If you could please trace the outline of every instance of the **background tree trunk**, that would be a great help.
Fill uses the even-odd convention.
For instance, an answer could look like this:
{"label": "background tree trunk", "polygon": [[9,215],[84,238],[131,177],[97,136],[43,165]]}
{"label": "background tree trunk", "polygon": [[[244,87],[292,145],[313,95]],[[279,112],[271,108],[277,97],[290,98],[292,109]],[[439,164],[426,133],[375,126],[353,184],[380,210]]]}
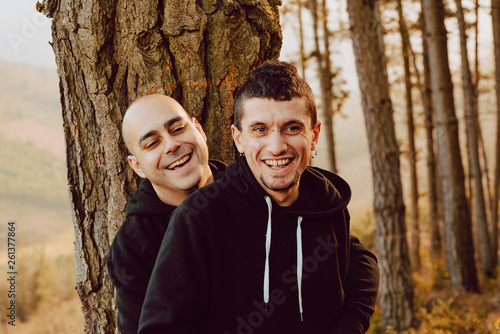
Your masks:
{"label": "background tree trunk", "polygon": [[381,306],[384,330],[390,324],[397,332],[410,327],[413,311],[413,285],[406,237],[405,218],[405,209],[402,197],[402,189],[400,172],[399,151],[396,140],[387,73],[378,1],[374,0],[363,1],[348,0],[347,5],[351,27],[352,37],[364,113],[371,159],[374,190],[374,210],[376,229],[376,245],[381,277],[379,295],[379,302]]}
{"label": "background tree trunk", "polygon": [[61,101],[67,149],[68,178],[75,232],[77,290],[83,305],[86,333],[111,333],[115,332],[116,316],[113,287],[108,278],[105,259],[109,249],[109,245],[124,218],[126,197],[134,189],[133,173],[126,165],[127,151],[120,134],[122,116],[129,104],[137,98],[150,93],[166,94],[178,100],[190,114],[201,122],[207,135],[211,158],[233,160],[234,153],[230,129],[234,93],[245,81],[249,71],[268,58],[277,58],[281,45],[281,31],[279,23],[278,0],[225,2],[185,0],[148,0],[137,2],[122,0],[75,1],[71,0],[45,0],[37,9],[53,19],[52,26],[53,45],[60,82]]}
{"label": "background tree trunk", "polygon": [[331,67],[329,57],[330,57],[328,37],[329,33],[327,29],[326,14],[326,4],[322,5],[323,35],[325,49],[323,54],[320,48],[319,27],[318,23],[319,21],[318,0],[309,0],[309,7],[311,12],[313,24],[314,44],[315,45],[314,54],[317,60],[318,74],[320,83],[321,103],[321,108],[323,116],[323,128],[326,133],[325,137],[326,141],[326,151],[328,155],[327,161],[329,166],[327,169],[333,172],[337,172],[335,153],[333,121],[332,98]]}
{"label": "background tree trunk", "polygon": [[[438,206],[439,201],[438,198],[437,187],[436,166],[434,134],[434,121],[432,103],[432,91],[430,79],[427,44],[424,37],[422,40],[422,58],[424,83],[422,83],[420,72],[416,63],[416,55],[414,54],[410,43],[410,50],[412,54],[413,64],[416,74],[421,97],[424,116],[424,121],[426,136],[426,151],[428,194],[429,218],[429,227],[431,242],[431,260],[434,267],[440,264],[442,256],[442,243]],[[424,34],[425,30],[425,22],[422,11],[419,20],[420,29]]]}
{"label": "background tree trunk", "polygon": [[452,284],[470,291],[479,291],[477,276],[475,265],[470,216],[465,193],[463,164],[461,158],[458,136],[458,121],[456,117],[453,96],[453,87],[449,68],[446,31],[444,24],[444,6],[442,0],[423,0],[422,5],[426,26],[426,38],[428,46],[431,77],[435,109],[438,151],[438,160],[442,191],[448,265]]}
{"label": "background tree trunk", "polygon": [[298,10],[297,8],[298,13],[299,33],[299,40],[300,56],[300,60],[302,77],[305,81],[306,79],[306,58],[304,44],[304,34],[302,12],[302,6],[303,8],[302,1],[304,0],[297,0]]}
{"label": "background tree trunk", "polygon": [[500,0],[492,0],[492,20],[493,28],[495,64],[496,70],[495,69],[496,87],[497,111],[496,149],[495,172],[493,186],[494,184],[493,198],[491,210],[492,214],[492,248],[493,260],[495,267],[498,262],[498,238],[499,206],[500,196],[499,198],[500,188]]}
{"label": "background tree trunk", "polygon": [[337,173],[338,171],[336,159],[335,134],[335,126],[334,119],[336,110],[334,110],[332,105],[333,99],[333,93],[332,84],[333,74],[331,61],[330,42],[331,33],[328,27],[328,10],[326,0],[321,0],[321,6],[323,29],[323,39],[324,51],[323,60],[324,58],[323,67],[323,79],[325,83],[325,90],[323,94],[322,100],[325,105],[323,109],[324,119],[327,130],[327,136],[328,146],[332,148],[328,153],[332,168],[331,169],[332,172]]}
{"label": "background tree trunk", "polygon": [[418,189],[418,182],[416,166],[415,129],[413,114],[412,85],[411,78],[409,52],[410,46],[410,42],[408,30],[405,22],[403,13],[402,0],[397,0],[398,7],[399,23],[402,46],[402,50],[404,65],[405,89],[406,96],[407,126],[408,150],[408,157],[410,169],[410,191],[411,213],[411,220],[410,224],[411,228],[411,255],[410,257],[414,271],[420,269],[420,242],[419,215],[418,202],[419,198]]}
{"label": "background tree trunk", "polygon": [[491,251],[486,213],[486,209],[482,178],[482,173],[480,163],[478,133],[479,123],[476,110],[477,104],[477,98],[475,94],[475,89],[472,83],[472,77],[469,64],[465,23],[463,10],[461,0],[456,0],[457,10],[457,16],[459,28],[461,50],[462,68],[462,75],[464,98],[467,139],[467,143],[469,150],[470,172],[474,181],[475,215],[476,228],[478,235],[478,241],[480,252],[483,271],[487,277],[493,277],[494,268],[492,266]]}

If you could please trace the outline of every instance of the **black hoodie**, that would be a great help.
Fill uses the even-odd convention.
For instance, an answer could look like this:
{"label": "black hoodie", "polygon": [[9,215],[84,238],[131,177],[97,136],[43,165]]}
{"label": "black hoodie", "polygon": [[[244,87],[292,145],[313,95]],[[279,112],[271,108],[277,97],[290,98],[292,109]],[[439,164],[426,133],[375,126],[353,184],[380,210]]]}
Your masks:
{"label": "black hoodie", "polygon": [[[159,253],[148,288],[141,316],[140,334],[163,333],[221,334],[258,333],[316,334],[327,333],[364,333],[368,327],[370,317],[373,312],[378,288],[378,269],[375,257],[354,238],[349,238],[349,217],[346,206],[350,198],[350,189],[346,182],[335,174],[316,168],[307,167],[301,177],[298,199],[289,207],[279,207],[259,185],[248,166],[245,158],[241,158],[226,169],[224,177],[187,198],[173,214]],[[270,236],[270,247],[266,248],[266,235]]]}
{"label": "black hoodie", "polygon": [[[113,240],[107,259],[107,265],[110,278],[116,289],[116,301],[119,312],[117,322],[118,328],[122,334],[137,333],[140,314],[150,276],[164,235],[167,228],[170,216],[177,207],[162,202],[157,195],[150,181],[146,179],[142,179],[139,187],[128,199],[126,210],[126,218]],[[209,165],[215,180],[221,177],[226,166],[222,162],[210,160]]]}

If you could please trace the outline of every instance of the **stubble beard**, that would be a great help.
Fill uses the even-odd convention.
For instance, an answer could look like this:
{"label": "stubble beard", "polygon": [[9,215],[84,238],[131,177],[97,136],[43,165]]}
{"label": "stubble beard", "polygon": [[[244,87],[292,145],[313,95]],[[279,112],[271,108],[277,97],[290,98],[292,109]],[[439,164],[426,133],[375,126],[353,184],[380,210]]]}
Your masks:
{"label": "stubble beard", "polygon": [[276,176],[269,178],[271,179],[267,179],[262,175],[261,174],[260,179],[263,185],[269,189],[273,191],[286,191],[290,189],[296,185],[299,181],[300,177],[300,175],[297,170],[296,172],[295,170],[295,175],[294,177],[288,184],[280,186],[274,186],[273,183],[275,184],[278,179],[278,181],[284,178],[283,176]]}

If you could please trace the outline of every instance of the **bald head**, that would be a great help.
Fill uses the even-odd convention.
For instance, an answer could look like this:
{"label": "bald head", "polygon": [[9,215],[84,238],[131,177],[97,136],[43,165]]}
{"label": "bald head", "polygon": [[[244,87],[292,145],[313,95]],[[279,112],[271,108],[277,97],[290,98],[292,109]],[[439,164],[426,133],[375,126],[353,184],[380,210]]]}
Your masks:
{"label": "bald head", "polygon": [[140,177],[149,179],[160,199],[166,203],[173,205],[178,205],[193,191],[213,180],[211,171],[208,164],[208,148],[206,142],[206,137],[200,125],[195,119],[190,117],[178,102],[167,96],[157,94],[142,97],[134,102],[128,109],[124,116],[122,126],[122,135],[131,155],[127,156],[129,164]]}
{"label": "bald head", "polygon": [[135,154],[136,149],[142,136],[147,135],[148,131],[156,127],[157,123],[161,121],[161,118],[157,118],[160,114],[167,115],[172,115],[183,116],[189,119],[190,117],[180,104],[175,100],[169,96],[158,94],[153,94],[141,97],[132,103],[127,110],[124,116],[122,124],[122,133],[124,141],[127,147],[132,154]]}

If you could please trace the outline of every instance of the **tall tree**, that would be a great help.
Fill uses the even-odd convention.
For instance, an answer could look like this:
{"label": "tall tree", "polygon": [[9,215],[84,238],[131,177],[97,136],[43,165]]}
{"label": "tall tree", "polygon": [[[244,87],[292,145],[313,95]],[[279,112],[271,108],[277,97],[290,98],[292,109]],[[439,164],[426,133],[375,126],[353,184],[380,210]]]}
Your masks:
{"label": "tall tree", "polygon": [[281,45],[281,33],[278,9],[279,0],[225,2],[184,0],[148,0],[137,2],[122,0],[75,1],[71,0],[46,0],[36,7],[52,19],[53,48],[58,69],[67,154],[68,180],[74,220],[77,290],[82,302],[86,333],[115,333],[116,316],[113,297],[114,293],[105,266],[109,245],[124,218],[126,197],[132,191],[132,173],[126,166],[127,151],[120,134],[122,116],[128,105],[138,97],[151,93],[160,93],[172,96],[180,102],[188,112],[203,124],[207,136],[211,158],[230,160],[234,157],[230,128],[234,93],[245,81],[249,71],[268,58],[277,58]]}
{"label": "tall tree", "polygon": [[453,86],[449,66],[446,30],[444,23],[444,5],[442,0],[422,0],[422,8],[424,15],[426,30],[425,34],[428,46],[429,61],[436,120],[438,152],[438,159],[443,201],[443,209],[445,225],[445,234],[447,251],[448,267],[452,284],[470,291],[479,291],[478,280],[475,266],[470,215],[465,192],[463,163],[462,164],[458,134],[458,121],[456,117],[453,95]]}
{"label": "tall tree", "polygon": [[[475,90],[476,102],[475,112],[478,126],[477,125],[478,138],[481,154],[482,152],[482,160],[483,174],[485,177],[486,194],[484,195],[489,199],[490,211],[493,205],[493,200],[489,169],[488,166],[488,161],[485,147],[481,127],[479,121],[479,103],[478,103],[480,96],[479,84],[481,75],[479,64],[479,4],[479,0],[476,0],[475,3],[475,48],[475,73],[474,86]],[[493,267],[496,268],[495,256],[492,255]],[[492,240],[490,240],[490,245],[492,245]],[[490,217],[490,223],[491,221],[491,215]]]}
{"label": "tall tree", "polygon": [[486,206],[485,202],[482,178],[482,172],[480,164],[478,133],[479,123],[476,110],[477,104],[476,90],[472,82],[472,76],[469,63],[465,22],[462,4],[461,0],[456,0],[457,10],[457,16],[459,29],[462,65],[462,75],[466,123],[467,143],[468,147],[470,171],[474,182],[475,210],[475,219],[478,236],[482,267],[484,274],[488,277],[493,277],[494,269],[492,265],[491,251],[486,213]]}
{"label": "tall tree", "polygon": [[302,1],[304,0],[297,0],[298,10],[299,33],[299,42],[300,54],[300,58],[302,77],[305,81],[306,79],[306,59],[304,43],[304,36],[303,31],[304,33],[303,25],[302,10],[303,6]]}
{"label": "tall tree", "polygon": [[323,34],[324,50],[322,53],[320,48],[319,27],[318,25],[319,19],[318,0],[309,0],[309,6],[312,17],[314,40],[315,49],[314,54],[317,60],[318,75],[320,80],[321,107],[323,114],[324,129],[326,132],[326,149],[328,156],[327,160],[329,165],[329,171],[337,172],[333,123],[332,92],[332,75],[330,59],[329,40],[330,34],[327,25],[327,10],[325,1],[322,0],[321,13],[321,20],[323,23]]}
{"label": "tall tree", "polygon": [[402,197],[402,188],[400,171],[399,150],[396,140],[391,99],[389,95],[389,87],[384,49],[382,28],[380,22],[379,2],[375,0],[360,1],[356,0],[347,0],[347,6],[350,19],[352,37],[363,107],[371,160],[374,191],[374,212],[376,224],[376,244],[381,278],[379,294],[379,302],[381,307],[384,327],[392,326],[398,331],[410,328],[413,311],[413,286],[406,234],[405,219],[405,209]]}
{"label": "tall tree", "polygon": [[[439,216],[438,203],[437,172],[435,148],[434,133],[434,113],[432,99],[432,91],[428,55],[428,48],[425,38],[422,38],[422,45],[423,71],[424,83],[422,84],[420,80],[421,74],[417,73],[424,112],[425,121],[426,143],[426,150],[428,193],[429,217],[429,229],[431,232],[431,257],[434,265],[439,264],[442,257],[442,241]],[[426,32],[424,14],[422,11],[420,17],[420,28],[424,36]],[[418,72],[418,67],[414,65],[415,70]]]}
{"label": "tall tree", "polygon": [[493,261],[495,265],[498,263],[498,233],[500,190],[500,0],[492,0],[492,19],[494,43],[495,69],[497,109],[496,149],[495,170],[493,186],[494,184],[493,198],[491,210],[492,214],[492,247]]}
{"label": "tall tree", "polygon": [[411,219],[410,227],[411,241],[410,245],[412,265],[414,269],[420,268],[420,237],[418,199],[419,201],[416,161],[415,134],[415,129],[413,113],[412,84],[410,65],[410,41],[409,34],[406,23],[404,19],[402,0],[397,0],[398,9],[399,23],[402,46],[402,52],[404,64],[404,74],[406,98],[407,129],[408,149],[408,154],[410,170],[410,185]]}

